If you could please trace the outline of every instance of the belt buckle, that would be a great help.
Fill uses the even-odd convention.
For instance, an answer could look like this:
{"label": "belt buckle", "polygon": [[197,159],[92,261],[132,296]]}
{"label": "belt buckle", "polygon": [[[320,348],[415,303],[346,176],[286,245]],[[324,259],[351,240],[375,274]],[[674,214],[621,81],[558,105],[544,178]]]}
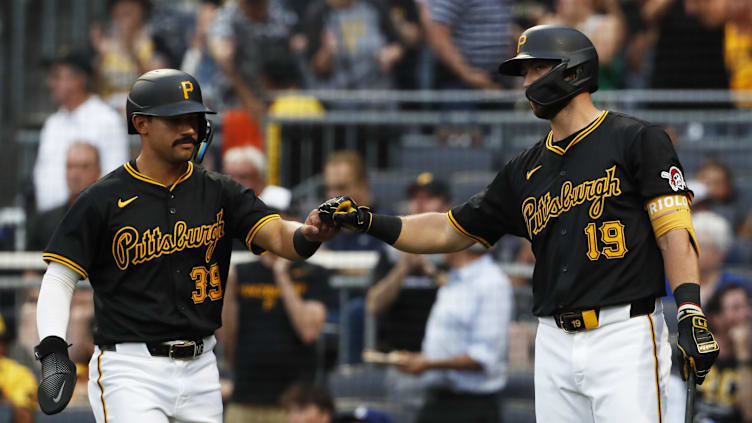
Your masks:
{"label": "belt buckle", "polygon": [[[195,341],[187,341],[182,343],[172,344],[169,345],[168,357],[171,359],[181,359],[194,358],[201,353],[197,344]],[[193,354],[191,357],[177,358],[174,357],[175,347],[183,348],[184,347],[190,347],[193,346]]]}
{"label": "belt buckle", "polygon": [[577,329],[573,330],[568,329],[564,322],[564,318],[574,318],[580,316],[580,319],[582,319],[581,312],[566,312],[559,314],[559,319],[558,317],[560,328],[563,330],[567,333],[575,333],[579,331]]}

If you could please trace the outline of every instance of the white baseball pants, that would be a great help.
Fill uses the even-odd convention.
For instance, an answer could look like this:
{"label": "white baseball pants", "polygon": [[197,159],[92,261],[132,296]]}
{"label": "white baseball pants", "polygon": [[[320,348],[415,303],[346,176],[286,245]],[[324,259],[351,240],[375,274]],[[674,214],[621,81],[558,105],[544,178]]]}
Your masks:
{"label": "white baseball pants", "polygon": [[657,300],[653,314],[633,317],[629,316],[630,305],[602,308],[599,315],[599,328],[569,334],[557,327],[552,317],[539,318],[535,350],[535,406],[537,423],[662,423],[666,421],[669,376],[671,365],[671,352],[660,300]]}
{"label": "white baseball pants", "polygon": [[165,357],[152,357],[144,343],[124,343],[116,345],[116,351],[103,351],[97,346],[89,364],[89,377],[88,390],[89,400],[98,423],[184,423],[221,423],[223,411],[216,358],[212,350],[217,340],[212,336],[204,339],[204,353],[192,360],[178,360]]}

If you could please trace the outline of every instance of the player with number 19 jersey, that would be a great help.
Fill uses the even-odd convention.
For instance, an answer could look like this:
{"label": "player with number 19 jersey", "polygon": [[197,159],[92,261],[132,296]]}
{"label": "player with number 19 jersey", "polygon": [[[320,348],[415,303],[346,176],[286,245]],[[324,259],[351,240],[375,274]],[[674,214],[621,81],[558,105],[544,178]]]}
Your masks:
{"label": "player with number 19 jersey", "polygon": [[[689,201],[692,195],[684,182],[683,170],[669,137],[662,128],[620,113],[603,111],[598,118],[583,129],[557,142],[552,142],[552,133],[508,163],[487,188],[450,212],[450,220],[457,228],[485,246],[493,244],[504,234],[513,234],[530,239],[537,262],[533,278],[534,302],[533,312],[539,316],[550,316],[563,311],[588,309],[626,303],[645,298],[657,298],[665,295],[664,266],[650,219],[663,205],[668,209]],[[646,210],[648,201],[663,197],[651,206],[657,210]]]}

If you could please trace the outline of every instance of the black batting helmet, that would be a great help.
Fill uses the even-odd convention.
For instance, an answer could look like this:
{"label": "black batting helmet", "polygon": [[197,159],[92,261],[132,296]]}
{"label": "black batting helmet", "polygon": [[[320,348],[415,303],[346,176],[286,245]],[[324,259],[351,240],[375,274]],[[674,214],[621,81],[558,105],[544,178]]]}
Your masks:
{"label": "black batting helmet", "polygon": [[[598,89],[598,55],[592,43],[582,32],[570,27],[559,25],[538,25],[528,29],[519,37],[516,56],[503,62],[499,67],[499,73],[508,75],[522,76],[520,66],[522,61],[535,59],[554,60],[559,62],[553,69],[530,85],[526,91],[527,98],[537,104],[555,109],[556,113],[568,103],[570,99],[581,92],[587,91],[591,93]],[[567,81],[569,75],[574,76]]]}
{"label": "black batting helmet", "polygon": [[206,113],[212,114],[216,113],[203,104],[200,86],[194,77],[184,72],[173,69],[157,69],[141,75],[133,84],[128,95],[126,107],[128,133],[133,135],[137,132],[132,120],[133,115],[158,116],[167,117],[195,113],[201,113],[198,138],[196,148],[194,152],[194,161],[200,162],[212,138],[211,122],[204,117]]}

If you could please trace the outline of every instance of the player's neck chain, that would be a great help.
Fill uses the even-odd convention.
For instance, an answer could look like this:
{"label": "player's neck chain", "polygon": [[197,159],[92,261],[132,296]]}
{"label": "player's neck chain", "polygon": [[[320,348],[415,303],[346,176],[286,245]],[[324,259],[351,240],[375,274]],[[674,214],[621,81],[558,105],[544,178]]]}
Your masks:
{"label": "player's neck chain", "polygon": [[522,204],[522,213],[530,237],[539,233],[545,228],[550,219],[558,216],[587,201],[591,202],[589,213],[591,218],[596,219],[600,217],[603,211],[606,198],[621,195],[620,180],[615,175],[615,165],[605,171],[606,175],[600,178],[586,181],[574,187],[570,180],[562,182],[560,196],[551,197],[551,193],[547,193],[539,198],[533,197],[526,198]]}
{"label": "player's neck chain", "polygon": [[204,245],[208,246],[205,257],[208,264],[219,240],[224,234],[223,209],[216,214],[216,222],[210,225],[204,225],[188,228],[186,221],[176,221],[172,233],[162,234],[161,230],[157,227],[145,230],[141,235],[137,229],[130,226],[123,227],[116,233],[113,239],[112,250],[113,257],[119,269],[126,270],[129,265],[143,263],[165,254],[169,254],[189,248],[198,248]]}

